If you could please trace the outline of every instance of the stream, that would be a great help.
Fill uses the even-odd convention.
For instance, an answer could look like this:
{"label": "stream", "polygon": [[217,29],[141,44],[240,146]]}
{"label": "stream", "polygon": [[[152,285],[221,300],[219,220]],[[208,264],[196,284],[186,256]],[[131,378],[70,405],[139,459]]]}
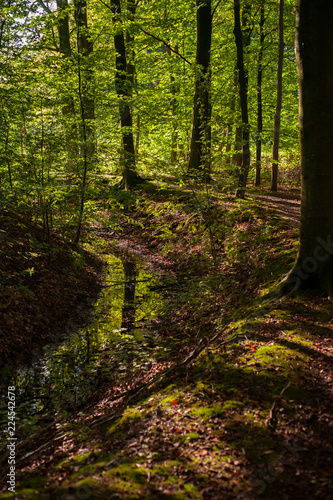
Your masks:
{"label": "stream", "polygon": [[[34,424],[48,411],[56,412],[60,408],[70,411],[82,404],[97,386],[101,359],[106,353],[110,354],[116,345],[119,354],[113,363],[108,363],[108,371],[119,373],[126,368],[126,361],[132,348],[140,351],[140,345],[148,346],[145,342],[145,327],[162,311],[163,301],[162,296],[158,293],[160,277],[146,271],[140,263],[131,259],[123,261],[111,254],[104,257],[107,262],[105,284],[96,302],[86,298],[78,307],[78,312],[83,321],[77,322],[69,321],[61,340],[45,346],[43,354],[36,357],[29,366],[19,368],[14,373],[9,371],[1,382],[0,419],[1,434],[0,444],[6,443],[7,405],[7,386],[15,386],[16,398],[16,422],[23,433],[33,431]],[[144,355],[149,356],[149,352],[146,347]]]}

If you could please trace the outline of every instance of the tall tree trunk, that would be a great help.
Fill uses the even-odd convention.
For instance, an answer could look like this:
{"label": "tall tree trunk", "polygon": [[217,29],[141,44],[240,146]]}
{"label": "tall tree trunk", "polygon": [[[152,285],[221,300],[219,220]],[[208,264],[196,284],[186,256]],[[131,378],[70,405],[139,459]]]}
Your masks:
{"label": "tall tree trunk", "polygon": [[231,161],[231,154],[230,156],[231,147],[232,127],[231,123],[228,123],[226,131],[226,136],[225,155],[225,163],[228,165],[230,165]]}
{"label": "tall tree trunk", "polygon": [[255,182],[255,186],[260,186],[261,182],[261,165],[262,143],[263,120],[262,97],[262,79],[263,69],[262,65],[263,61],[263,47],[265,36],[263,31],[263,27],[265,22],[265,9],[263,1],[260,10],[260,23],[259,21],[260,35],[258,60],[257,79],[257,126],[256,149],[256,163]]}
{"label": "tall tree trunk", "polygon": [[236,126],[234,141],[234,152],[232,158],[232,162],[235,168],[235,175],[239,176],[242,165],[243,159],[242,147],[243,131],[243,127],[239,125]]}
{"label": "tall tree trunk", "polygon": [[127,64],[124,33],[120,16],[121,12],[120,0],[111,0],[111,7],[114,17],[114,24],[119,26],[115,30],[114,39],[114,43],[116,54],[116,69],[115,82],[116,92],[119,99],[120,125],[121,124],[123,150],[122,167],[123,184],[125,189],[129,189],[137,184],[140,178],[135,169],[135,155],[133,135],[132,115],[129,103],[131,99],[132,87],[131,81],[132,73],[128,73],[129,68]]}
{"label": "tall tree trunk", "polygon": [[[130,94],[133,95],[133,89],[135,81],[135,65],[134,63],[135,59],[134,42],[134,38],[133,34],[128,27],[126,30],[126,49],[125,47],[126,55],[126,69]],[[130,21],[133,22],[135,18],[136,10],[137,6],[135,0],[127,0],[127,15]]]}
{"label": "tall tree trunk", "polygon": [[[236,118],[234,137],[233,152],[231,162],[235,168],[233,174],[235,177],[239,177],[241,165],[242,165],[242,127],[239,123],[241,119],[239,107],[239,89],[238,78],[237,63],[234,72],[234,91],[232,97],[232,101],[230,111],[232,116]],[[238,111],[235,113],[236,109]]]}
{"label": "tall tree trunk", "polygon": [[284,4],[284,0],[280,0],[279,7],[279,49],[278,58],[277,81],[277,100],[274,121],[273,157],[272,170],[271,187],[272,191],[277,191],[278,177],[279,144],[280,134],[281,109],[282,107],[282,74],[283,64],[284,42],[284,23],[283,16]]}
{"label": "tall tree trunk", "polygon": [[[128,79],[129,91],[131,100],[132,102],[134,89],[137,84],[137,80],[135,64],[135,41],[133,32],[130,27],[127,27],[126,32],[126,42],[125,46],[126,56],[126,68]],[[140,132],[140,117],[138,109],[135,117],[133,106],[130,106],[130,110],[132,117],[132,122],[136,124],[135,131],[135,141],[133,136],[133,140],[135,143],[134,147],[135,157],[137,158],[139,150]],[[127,17],[132,23],[135,19],[137,4],[135,0],[127,0]]]}
{"label": "tall tree trunk", "polygon": [[242,124],[242,164],[236,194],[237,198],[244,198],[248,174],[250,166],[250,146],[249,142],[250,134],[248,114],[248,77],[244,62],[244,55],[243,48],[248,44],[243,44],[243,36],[240,18],[240,0],[234,0],[234,34],[237,51],[237,64],[238,80],[240,101]]}
{"label": "tall tree trunk", "polygon": [[80,157],[80,166],[81,183],[79,213],[76,235],[73,243],[78,243],[81,233],[82,224],[85,201],[85,196],[88,172],[93,166],[95,151],[94,128],[95,108],[92,88],[93,84],[93,74],[90,68],[90,61],[87,59],[93,50],[93,44],[89,41],[88,36],[87,7],[86,0],[75,0],[75,15],[77,31],[78,69],[78,88],[81,120],[80,124],[81,132]]}
{"label": "tall tree trunk", "polygon": [[93,42],[89,40],[88,32],[87,9],[87,4],[86,0],[75,0],[75,13],[77,28],[77,37],[78,55],[80,59],[81,71],[81,83],[82,101],[84,116],[86,136],[85,142],[82,133],[83,145],[81,149],[85,149],[89,168],[91,168],[94,161],[95,149],[95,115],[94,84],[94,76],[89,57],[93,52]]}
{"label": "tall tree trunk", "polygon": [[[175,164],[177,159],[177,111],[178,107],[177,96],[179,89],[176,83],[176,80],[173,74],[171,72],[170,79],[171,83],[172,105],[172,121],[171,144],[171,154],[170,158],[171,164]],[[167,47],[167,53],[170,58],[172,53],[169,47]],[[178,45],[175,45],[175,51],[178,52]]]}
{"label": "tall tree trunk", "polygon": [[284,285],[284,292],[297,288],[304,289],[310,288],[325,291],[331,296],[333,287],[333,204],[332,200],[333,178],[332,160],[333,156],[333,92],[333,2],[329,0],[298,0],[297,13],[296,47],[299,81],[299,103],[302,181],[301,201],[300,246],[296,264]]}
{"label": "tall tree trunk", "polygon": [[210,57],[212,26],[211,0],[196,0],[197,37],[196,50],[195,86],[194,91],[193,110],[190,149],[190,154],[188,166],[188,173],[205,178],[209,178],[210,172],[211,127],[211,80]]}
{"label": "tall tree trunk", "polygon": [[[66,138],[67,160],[68,167],[73,171],[78,159],[78,137],[75,113],[75,108],[73,96],[67,94],[64,98],[64,104],[62,107],[62,115]],[[57,6],[58,18],[57,20],[59,44],[59,52],[65,56],[65,64],[66,66],[70,64],[70,58],[72,53],[70,40],[69,21],[68,0],[57,0]]]}

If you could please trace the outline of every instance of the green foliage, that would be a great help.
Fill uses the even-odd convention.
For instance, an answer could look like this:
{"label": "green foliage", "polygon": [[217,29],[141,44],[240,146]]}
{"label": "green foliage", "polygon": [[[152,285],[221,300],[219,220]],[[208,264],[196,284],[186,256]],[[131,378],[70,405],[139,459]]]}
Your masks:
{"label": "green foliage", "polygon": [[[72,10],[68,8],[69,38],[68,54],[61,49],[58,34],[59,25],[67,22],[65,12],[48,11],[32,2],[24,4],[15,0],[7,5],[7,17],[3,27],[0,51],[2,68],[0,91],[1,116],[0,121],[0,205],[4,208],[18,205],[33,219],[41,223],[47,235],[59,229],[70,238],[74,238],[82,203],[86,205],[86,220],[91,220],[96,209],[94,201],[103,199],[104,207],[109,206],[110,188],[119,174],[121,153],[117,95],[114,86],[114,50],[109,41],[115,33],[108,6],[94,0],[88,4],[88,38],[91,45],[87,54],[78,53],[76,39],[78,34]],[[135,18],[131,17],[124,5],[122,12],[123,27],[132,37],[127,49],[134,71],[133,93],[130,104],[133,114],[133,135],[137,148],[136,159],[139,170],[149,175],[171,174],[181,178],[186,166],[191,122],[194,73],[195,35],[195,10],[191,4],[178,1],[171,6],[163,0],[138,3]],[[212,53],[212,155],[213,173],[225,189],[235,184],[235,175],[229,160],[234,152],[233,135],[239,121],[234,80],[235,56],[232,4],[219,3],[214,11]],[[295,12],[291,3],[285,2],[285,66],[281,145],[284,152],[281,157],[282,179],[288,182],[297,180],[298,131],[297,114],[297,79],[293,45]],[[278,11],[276,2],[268,7],[265,25],[263,102],[264,106],[263,148],[266,155],[270,155],[274,106]],[[256,2],[250,9],[251,44],[245,56],[249,71],[249,104],[252,139],[256,136],[256,63],[259,47],[259,10]],[[82,127],[95,137],[96,145],[94,154],[87,157],[89,141],[84,145]],[[89,115],[89,106],[94,106],[96,119]],[[84,117],[81,112],[82,101],[87,110]],[[119,202],[128,205],[130,198],[124,198]],[[84,157],[88,161],[86,173],[84,169]],[[176,152],[171,162],[171,150]]]}

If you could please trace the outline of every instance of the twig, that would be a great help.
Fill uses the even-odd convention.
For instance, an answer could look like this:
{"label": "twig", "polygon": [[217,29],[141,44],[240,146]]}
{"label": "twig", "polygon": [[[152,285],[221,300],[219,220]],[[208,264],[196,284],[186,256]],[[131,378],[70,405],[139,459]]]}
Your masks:
{"label": "twig", "polygon": [[279,395],[273,403],[270,409],[269,416],[266,421],[265,424],[267,427],[269,426],[273,428],[275,428],[277,423],[276,421],[276,417],[274,412],[275,410],[277,401],[281,399],[282,396],[285,391],[291,384],[290,380],[287,385],[283,388]]}

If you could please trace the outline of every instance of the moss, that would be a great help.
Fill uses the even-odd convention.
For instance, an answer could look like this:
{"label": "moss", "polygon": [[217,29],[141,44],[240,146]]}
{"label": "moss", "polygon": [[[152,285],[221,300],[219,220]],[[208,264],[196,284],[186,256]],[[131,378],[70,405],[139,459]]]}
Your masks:
{"label": "moss", "polygon": [[177,401],[177,404],[183,400],[184,396],[184,390],[180,391],[181,390],[175,390],[174,386],[169,386],[173,388],[173,392],[169,393],[169,395],[165,398],[160,401],[161,407],[162,405],[165,409],[166,408],[171,406],[173,401]]}
{"label": "moss", "polygon": [[73,484],[73,487],[77,489],[80,489],[89,491],[90,489],[93,490],[97,490],[99,487],[99,481],[97,478],[87,477]]}
{"label": "moss", "polygon": [[77,454],[79,455],[75,455],[70,459],[76,463],[76,465],[77,465],[81,463],[82,464],[86,462],[91,453],[91,451],[86,451],[88,452]]}
{"label": "moss", "polygon": [[236,410],[242,408],[244,403],[239,401],[233,400],[229,400],[223,403],[223,410],[226,411]]}
{"label": "moss", "polygon": [[164,464],[156,464],[151,472],[152,475],[158,474],[159,475],[170,477],[171,474],[172,476],[173,470],[174,469],[175,469],[181,464],[181,460],[167,460],[162,463]]}
{"label": "moss", "polygon": [[193,494],[197,495],[199,492],[198,493],[198,488],[192,484],[188,484],[188,483],[183,486],[185,487],[183,487],[185,491],[191,494]]}
{"label": "moss", "polygon": [[192,432],[189,433],[185,435],[187,436],[184,436],[184,441],[188,443],[189,442],[195,440],[199,438],[199,434]]}
{"label": "moss", "polygon": [[225,411],[223,407],[220,403],[216,403],[212,405],[202,406],[197,409],[191,410],[191,414],[202,418],[204,422],[210,419],[211,418],[218,417],[222,417],[225,415]]}
{"label": "moss", "polygon": [[72,475],[73,478],[80,477],[78,476],[92,474],[96,472],[97,470],[97,465],[95,464],[89,464],[91,465],[87,465],[80,467],[79,471],[74,472]]}
{"label": "moss", "polygon": [[306,367],[305,362],[305,357],[299,353],[295,354],[294,350],[275,344],[273,345],[266,345],[259,347],[253,355],[253,359],[264,368],[279,368],[286,376],[294,378],[299,376],[300,372],[304,371]]}
{"label": "moss", "polygon": [[1,498],[4,499],[23,498],[27,500],[31,500],[48,499],[49,495],[45,493],[45,494],[39,489],[37,490],[33,488],[29,488],[19,489],[19,487],[17,484],[16,489],[16,493],[14,496],[12,492],[7,491],[1,494]]}
{"label": "moss", "polygon": [[137,466],[139,464],[125,463],[109,471],[110,476],[115,476],[128,481],[132,481],[135,483],[144,484],[147,479],[147,473],[145,469]]}
{"label": "moss", "polygon": [[298,343],[307,347],[311,347],[313,346],[313,342],[308,338],[305,337],[304,333],[299,332],[299,330],[285,330],[285,333],[288,335],[292,335],[292,342],[294,342]]}
{"label": "moss", "polygon": [[108,430],[107,432],[110,434],[123,431],[130,427],[134,422],[138,422],[140,420],[144,418],[142,411],[132,408],[128,408],[121,417],[118,418],[111,426]]}
{"label": "moss", "polygon": [[143,488],[147,483],[147,470],[139,465],[138,463],[134,463],[126,462],[111,470],[107,471],[103,475],[103,483],[104,487],[110,488],[121,495],[121,498],[128,499],[134,499],[139,498]]}

